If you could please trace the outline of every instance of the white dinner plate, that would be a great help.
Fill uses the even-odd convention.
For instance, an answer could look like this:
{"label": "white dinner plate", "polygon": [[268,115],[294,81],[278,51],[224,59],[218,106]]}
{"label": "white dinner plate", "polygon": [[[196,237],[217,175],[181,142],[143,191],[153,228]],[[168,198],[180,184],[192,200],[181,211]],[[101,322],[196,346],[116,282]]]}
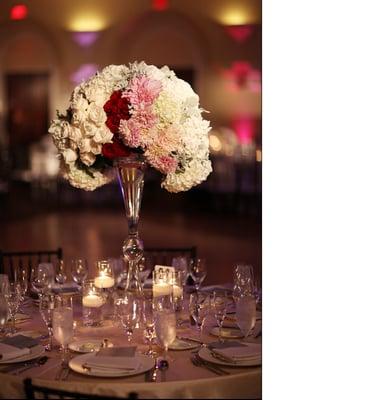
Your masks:
{"label": "white dinner plate", "polygon": [[262,362],[261,358],[252,360],[248,360],[240,361],[237,363],[229,363],[225,361],[223,361],[213,356],[208,348],[202,348],[199,352],[199,357],[206,361],[216,364],[232,367],[248,367],[257,366],[261,365]]}
{"label": "white dinner plate", "polygon": [[[97,339],[84,339],[72,342],[68,345],[69,349],[75,352],[82,353],[90,353],[99,351],[101,347],[102,341],[103,340]],[[108,342],[108,347],[114,347],[113,343]]]}
{"label": "white dinner plate", "polygon": [[189,340],[184,340],[176,338],[174,342],[168,347],[169,350],[173,350],[177,351],[184,350],[190,350],[196,348],[200,346],[200,343],[193,342]]}
{"label": "white dinner plate", "polygon": [[96,357],[96,355],[92,353],[88,353],[72,358],[69,362],[69,367],[75,372],[89,376],[106,377],[120,377],[137,375],[145,372],[153,368],[155,364],[154,359],[148,356],[139,354],[135,356],[140,362],[140,366],[136,370],[130,371],[125,370],[121,371],[98,371],[92,372],[83,368],[83,364],[93,357]]}
{"label": "white dinner plate", "polygon": [[8,364],[22,362],[32,360],[41,356],[45,351],[44,347],[41,345],[36,345],[30,349],[31,353],[15,358],[11,360],[6,360],[0,361],[0,364]]}

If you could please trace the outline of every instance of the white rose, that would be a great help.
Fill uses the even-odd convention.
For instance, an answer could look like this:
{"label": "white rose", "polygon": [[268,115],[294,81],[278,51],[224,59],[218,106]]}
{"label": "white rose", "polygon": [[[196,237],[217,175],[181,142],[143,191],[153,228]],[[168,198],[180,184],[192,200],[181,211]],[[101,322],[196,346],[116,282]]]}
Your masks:
{"label": "white rose", "polygon": [[58,139],[56,140],[64,139],[69,137],[70,130],[70,126],[68,122],[57,119],[58,120],[53,120],[53,121],[48,131],[48,132],[52,134],[53,138]]}
{"label": "white rose", "polygon": [[75,111],[86,111],[89,105],[88,101],[83,97],[81,96],[76,96],[78,97],[74,98],[71,104],[71,108]]}
{"label": "white rose", "polygon": [[112,141],[113,137],[113,134],[105,125],[103,129],[99,128],[94,137],[93,136],[93,140],[97,143],[108,143]]}
{"label": "white rose", "polygon": [[80,158],[83,163],[88,166],[91,166],[95,161],[96,157],[93,153],[89,153],[90,152],[86,153],[80,153]]}
{"label": "white rose", "polygon": [[69,138],[74,142],[79,143],[82,137],[82,134],[81,129],[74,126],[71,126],[71,128],[69,134]]}
{"label": "white rose", "polygon": [[89,121],[85,121],[83,125],[82,126],[84,132],[84,136],[87,137],[93,137],[97,132],[99,128],[93,123]]}
{"label": "white rose", "polygon": [[96,103],[92,102],[89,106],[87,110],[89,119],[98,126],[102,126],[105,122],[107,118],[106,114],[103,109],[103,108],[97,105]]}
{"label": "white rose", "polygon": [[83,153],[91,152],[92,146],[92,140],[90,138],[86,138],[82,140],[79,145],[80,152]]}
{"label": "white rose", "polygon": [[65,149],[62,153],[64,159],[67,164],[72,163],[76,161],[77,157],[77,153],[73,150],[69,148],[67,149]]}

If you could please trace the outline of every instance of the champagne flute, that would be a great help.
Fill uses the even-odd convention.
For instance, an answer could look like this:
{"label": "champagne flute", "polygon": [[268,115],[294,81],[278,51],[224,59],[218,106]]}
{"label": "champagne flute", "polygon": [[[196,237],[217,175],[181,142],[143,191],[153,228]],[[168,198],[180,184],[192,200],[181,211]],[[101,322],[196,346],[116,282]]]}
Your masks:
{"label": "champagne flute", "polygon": [[15,325],[15,317],[21,302],[21,294],[19,285],[15,282],[9,283],[9,287],[8,291],[5,296],[6,299],[8,304],[8,310],[12,321],[12,325],[10,331],[12,334],[18,331],[18,330]]}
{"label": "champagne flute", "polygon": [[63,306],[59,306],[55,308],[54,307],[52,319],[53,333],[54,339],[61,345],[62,349],[62,364],[64,364],[66,360],[68,353],[68,345],[72,339],[73,335],[73,309],[70,307]]}
{"label": "champagne flute", "polygon": [[199,258],[191,262],[190,273],[190,275],[193,279],[196,291],[198,291],[200,288],[207,274],[206,263],[204,258]]}
{"label": "champagne flute", "polygon": [[146,299],[143,302],[143,309],[142,318],[144,326],[145,326],[144,331],[144,336],[148,341],[149,347],[147,351],[142,354],[144,354],[150,356],[155,356],[156,352],[152,349],[152,344],[153,340],[156,336],[155,331],[155,325],[154,318],[153,305],[151,301]]}
{"label": "champagne flute", "polygon": [[245,338],[248,336],[251,329],[255,326],[256,318],[256,301],[254,295],[247,296],[242,296],[236,299],[236,314],[237,324]]}
{"label": "champagne flute", "polygon": [[84,259],[74,259],[72,260],[71,261],[71,272],[73,280],[74,280],[81,288],[83,283],[87,277],[88,273],[88,268],[87,261]]}
{"label": "champagne flute", "polygon": [[6,298],[4,294],[0,293],[0,332],[3,334],[5,331],[5,327],[8,321],[9,316],[9,312],[8,305]]}
{"label": "champagne flute", "polygon": [[46,351],[51,351],[53,347],[53,342],[52,344],[53,336],[53,326],[52,321],[53,311],[55,307],[55,297],[51,294],[46,293],[41,296],[39,304],[39,310],[43,320],[47,327],[48,331],[49,341],[45,348]]}
{"label": "champagne flute", "polygon": [[218,339],[220,343],[221,341],[221,333],[224,320],[225,320],[227,309],[228,300],[225,292],[220,292],[214,291],[211,300],[211,306],[217,323],[219,328],[219,332]]}

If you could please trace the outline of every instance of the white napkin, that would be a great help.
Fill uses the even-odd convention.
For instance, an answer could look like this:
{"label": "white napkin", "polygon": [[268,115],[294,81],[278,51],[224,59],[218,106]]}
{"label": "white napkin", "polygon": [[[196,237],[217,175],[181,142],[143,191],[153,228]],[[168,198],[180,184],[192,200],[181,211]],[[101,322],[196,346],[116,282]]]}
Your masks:
{"label": "white napkin", "polygon": [[111,372],[132,371],[136,370],[140,366],[140,362],[136,358],[130,357],[123,357],[101,356],[94,356],[87,360],[83,365],[84,368],[89,368],[93,372],[97,371],[102,372]]}
{"label": "white napkin", "polygon": [[222,348],[218,348],[212,347],[211,351],[218,355],[222,357],[227,361],[234,363],[237,363],[243,361],[252,361],[261,359],[261,344],[244,344],[240,343],[240,345],[236,345],[228,347],[227,342]]}
{"label": "white napkin", "polygon": [[12,346],[2,343],[0,343],[0,360],[3,361],[9,361],[25,355],[30,354],[31,350],[28,348],[24,348],[20,349],[16,347]]}

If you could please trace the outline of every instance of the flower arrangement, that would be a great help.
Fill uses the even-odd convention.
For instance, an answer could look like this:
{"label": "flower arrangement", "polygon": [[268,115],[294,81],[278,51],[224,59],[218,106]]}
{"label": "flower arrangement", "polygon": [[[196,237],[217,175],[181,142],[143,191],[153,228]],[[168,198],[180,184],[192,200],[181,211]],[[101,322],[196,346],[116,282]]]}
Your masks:
{"label": "flower arrangement", "polygon": [[202,119],[203,110],[199,106],[199,98],[188,83],[176,77],[174,72],[167,67],[159,68],[142,62],[125,65],[110,65],[75,88],[71,96],[69,108],[64,115],[58,114],[58,118],[53,121],[49,129],[59,153],[63,175],[73,186],[87,190],[93,190],[109,182],[113,177],[113,164],[117,158],[129,156],[132,152],[143,154],[148,164],[162,173],[164,178],[161,186],[171,192],[185,191],[205,180],[212,170],[209,158],[209,146],[208,133],[210,129],[209,121]]}

